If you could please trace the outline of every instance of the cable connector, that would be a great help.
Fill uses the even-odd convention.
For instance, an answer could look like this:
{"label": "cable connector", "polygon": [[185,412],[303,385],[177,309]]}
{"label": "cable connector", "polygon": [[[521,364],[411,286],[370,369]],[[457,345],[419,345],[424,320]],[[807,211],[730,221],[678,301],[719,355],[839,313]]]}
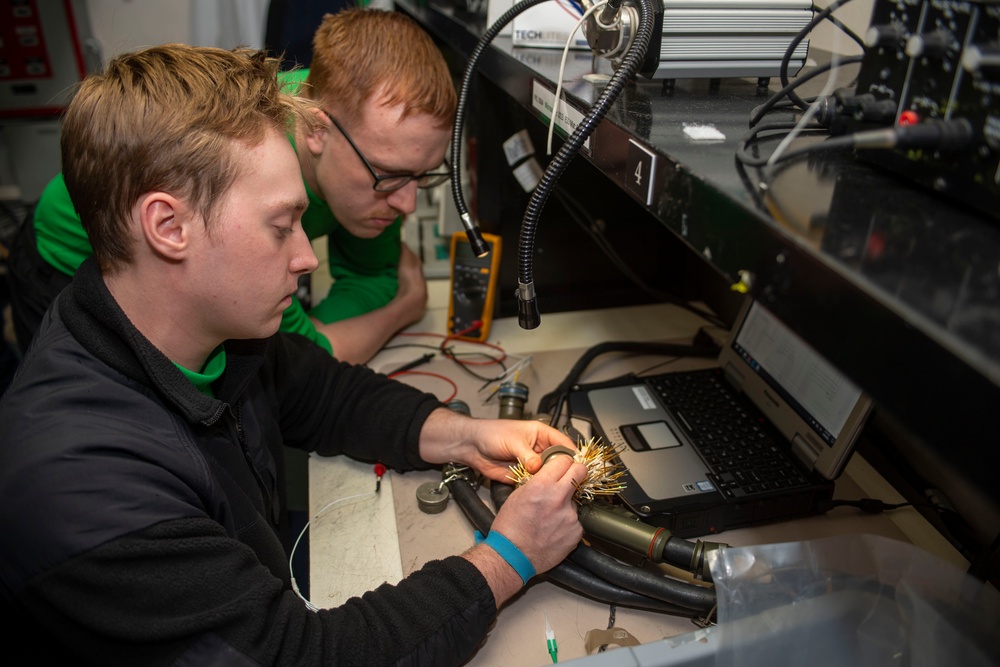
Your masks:
{"label": "cable connector", "polygon": [[818,99],[818,105],[815,117],[818,122],[829,129],[832,135],[844,134],[847,130],[850,120],[883,127],[891,126],[896,118],[897,110],[897,103],[890,99],[878,100],[871,92],[853,96],[847,89],[839,89],[832,94]]}
{"label": "cable connector", "polygon": [[871,514],[878,514],[890,509],[894,509],[894,507],[880,500],[869,498],[863,498],[856,501],[858,502],[857,507],[863,512]]}
{"label": "cable connector", "polygon": [[828,129],[833,136],[843,134],[848,130],[849,119],[884,127],[892,125],[896,116],[897,104],[891,100],[878,100],[870,93],[855,95],[848,89],[840,88],[830,95],[819,97],[816,101],[817,108],[815,120]]}
{"label": "cable connector", "polygon": [[396,375],[413,369],[421,365],[428,363],[434,359],[436,353],[428,353],[423,355],[419,358],[405,364],[386,374],[387,377],[392,377]]}
{"label": "cable connector", "polygon": [[484,238],[480,229],[473,221],[471,217],[468,213],[463,213],[460,217],[468,238],[472,250],[476,257],[484,257],[489,254],[490,249]]}
{"label": "cable connector", "polygon": [[461,330],[448,335],[447,338],[449,340],[468,335],[475,331],[478,331],[482,328],[483,324],[482,320],[478,319],[471,322],[469,326]]}
{"label": "cable connector", "polygon": [[376,477],[376,483],[375,492],[378,493],[380,492],[380,487],[382,478],[386,471],[386,466],[380,463],[376,463],[374,466],[374,470]]}
{"label": "cable connector", "polygon": [[973,127],[967,119],[962,118],[948,121],[932,120],[917,124],[897,127],[898,141],[898,147],[905,148],[931,148],[943,152],[964,150],[971,144],[974,137]]}
{"label": "cable connector", "polygon": [[930,504],[932,505],[940,511],[957,513],[953,505],[940,489],[932,488],[927,488],[924,493]]}
{"label": "cable connector", "polygon": [[851,507],[856,508],[865,513],[872,514],[879,514],[889,510],[897,509],[903,505],[887,503],[881,500],[869,498],[862,498],[855,500],[837,500],[821,501],[817,503],[817,508],[821,513],[826,512],[836,507]]}
{"label": "cable connector", "polygon": [[534,290],[533,282],[525,284],[519,282],[519,286],[516,292],[518,319],[519,326],[523,329],[529,330],[537,328],[540,323],[540,315]]}
{"label": "cable connector", "polygon": [[974,137],[972,125],[966,118],[947,121],[933,120],[892,128],[859,132],[852,135],[854,147],[858,149],[907,148],[929,149],[944,152],[952,152],[967,149],[972,142]]}
{"label": "cable connector", "polygon": [[896,117],[897,103],[890,99],[878,100],[872,93],[865,93],[858,95],[851,94],[845,89],[840,89],[834,93],[837,103],[838,112],[844,116],[848,116],[858,121],[883,125],[891,125]]}

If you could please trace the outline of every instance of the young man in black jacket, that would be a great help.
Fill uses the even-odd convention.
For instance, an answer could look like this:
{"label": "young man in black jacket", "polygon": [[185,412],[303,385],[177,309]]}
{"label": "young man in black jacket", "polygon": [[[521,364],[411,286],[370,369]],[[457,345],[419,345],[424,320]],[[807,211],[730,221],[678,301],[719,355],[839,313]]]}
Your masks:
{"label": "young man in black jacket", "polygon": [[[540,451],[570,439],[540,423],[462,418],[427,395],[358,367],[338,362],[301,336],[274,333],[300,277],[318,265],[299,221],[308,201],[286,133],[290,122],[317,122],[309,103],[279,91],[275,63],[260,53],[168,45],[121,56],[82,84],[64,120],[62,146],[65,181],[95,250],[46,315],[35,343],[0,405],[0,578],[12,634],[36,664],[360,665],[462,663],[482,641],[499,608],[532,574],[555,566],[583,535],[571,498],[584,467],[560,456],[541,469]],[[292,590],[286,556],[279,540],[282,445],[381,462],[397,470],[422,469],[454,460],[500,481],[516,458],[538,473],[503,505],[488,539],[463,554],[428,564],[396,586],[385,585],[336,609],[311,612]]]}

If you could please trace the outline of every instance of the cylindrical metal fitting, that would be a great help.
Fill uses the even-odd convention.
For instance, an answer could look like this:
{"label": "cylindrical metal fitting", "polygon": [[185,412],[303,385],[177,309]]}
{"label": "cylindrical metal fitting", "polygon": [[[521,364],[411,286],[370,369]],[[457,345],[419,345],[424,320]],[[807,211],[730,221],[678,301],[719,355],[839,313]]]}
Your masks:
{"label": "cylindrical metal fitting", "polygon": [[709,582],[712,580],[708,559],[710,553],[724,547],[730,546],[726,543],[710,542],[704,542],[696,539],[694,552],[692,556],[689,570],[698,577]]}
{"label": "cylindrical metal fitting", "polygon": [[512,381],[501,383],[498,392],[500,406],[498,418],[502,419],[524,419],[524,407],[528,397],[528,387],[520,382]]}
{"label": "cylindrical metal fitting", "polygon": [[448,487],[432,482],[427,482],[420,485],[416,492],[416,497],[419,509],[425,513],[430,514],[434,514],[442,512],[447,505],[449,497]]}
{"label": "cylindrical metal fitting", "polygon": [[653,562],[661,562],[664,546],[672,534],[664,528],[651,526],[625,514],[589,504],[579,506],[578,515],[581,523],[586,532],[644,555]]}

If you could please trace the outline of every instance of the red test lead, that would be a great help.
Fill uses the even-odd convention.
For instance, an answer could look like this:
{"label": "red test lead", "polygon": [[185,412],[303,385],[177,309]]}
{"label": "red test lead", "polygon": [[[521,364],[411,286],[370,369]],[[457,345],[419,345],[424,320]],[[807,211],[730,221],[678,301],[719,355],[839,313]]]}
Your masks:
{"label": "red test lead", "polygon": [[376,475],[376,484],[375,491],[377,494],[380,490],[380,486],[381,482],[383,476],[386,471],[386,467],[380,463],[376,463],[374,466],[374,471]]}

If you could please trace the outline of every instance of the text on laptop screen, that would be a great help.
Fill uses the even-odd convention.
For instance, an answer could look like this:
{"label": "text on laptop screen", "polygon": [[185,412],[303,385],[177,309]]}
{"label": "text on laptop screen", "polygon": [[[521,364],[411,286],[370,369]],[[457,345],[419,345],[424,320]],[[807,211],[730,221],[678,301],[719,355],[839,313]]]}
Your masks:
{"label": "text on laptop screen", "polygon": [[752,370],[768,383],[816,432],[829,445],[833,445],[861,394],[859,389],[779,320],[758,303],[754,301],[741,329],[733,342],[733,348]]}

